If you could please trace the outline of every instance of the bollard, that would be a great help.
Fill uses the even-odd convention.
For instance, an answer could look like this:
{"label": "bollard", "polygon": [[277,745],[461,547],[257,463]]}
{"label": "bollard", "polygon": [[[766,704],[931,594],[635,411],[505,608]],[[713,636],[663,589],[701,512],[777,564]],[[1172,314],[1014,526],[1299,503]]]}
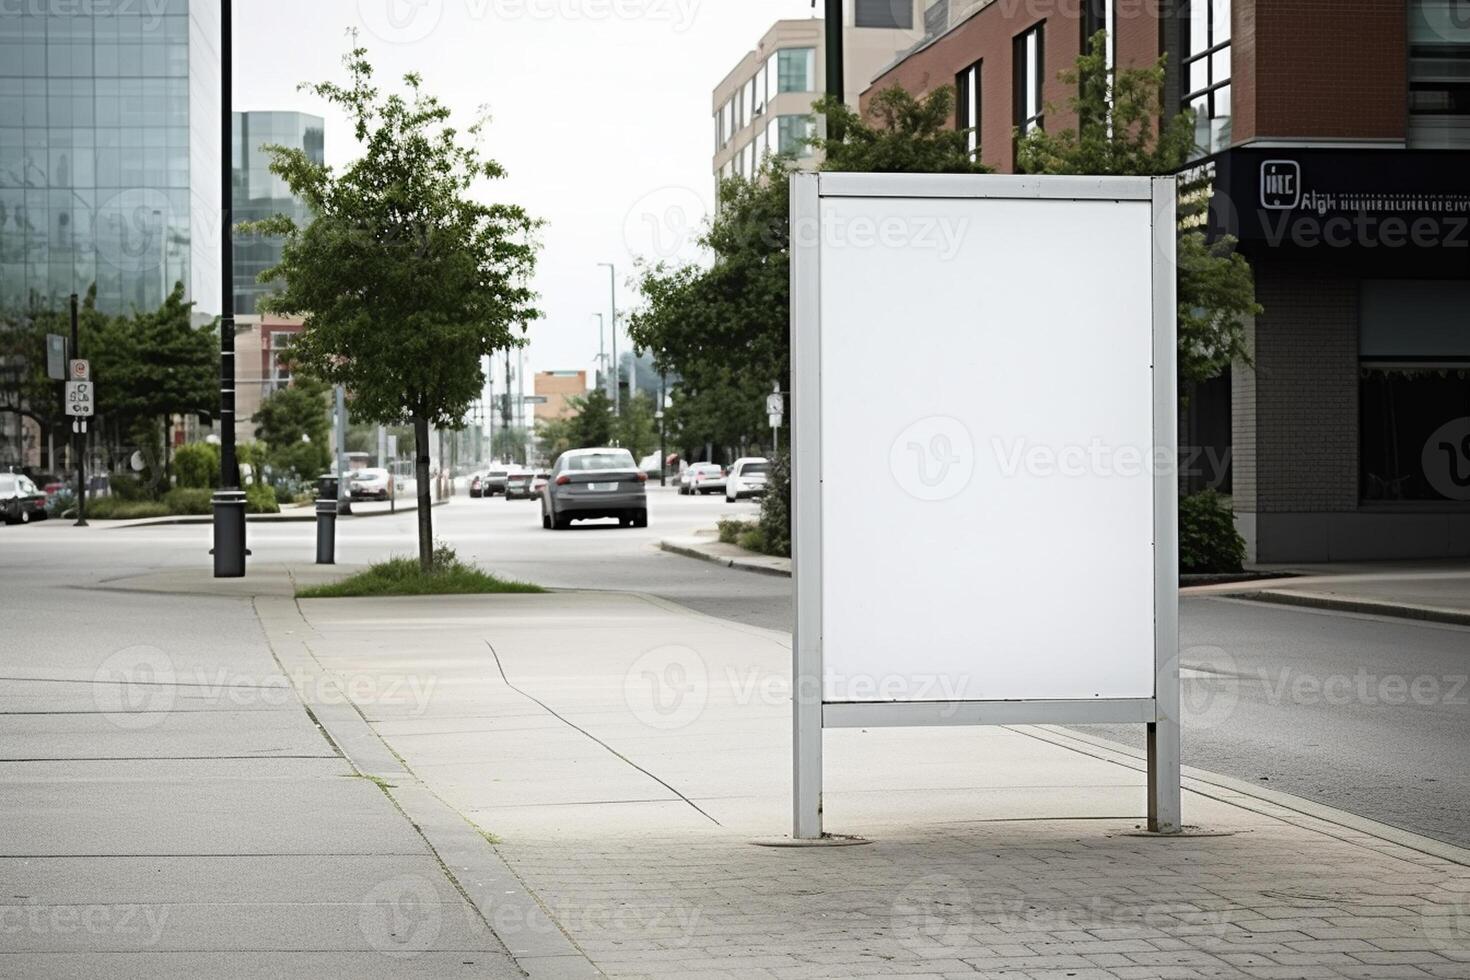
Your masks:
{"label": "bollard", "polygon": [[335,498],[325,498],[319,497],[316,502],[317,543],[316,563],[323,565],[335,564],[335,526],[337,518],[337,502]]}
{"label": "bollard", "polygon": [[246,573],[246,558],[249,553],[246,547],[246,494],[239,490],[218,490],[212,498],[213,518],[213,548],[214,576],[218,578],[243,577]]}

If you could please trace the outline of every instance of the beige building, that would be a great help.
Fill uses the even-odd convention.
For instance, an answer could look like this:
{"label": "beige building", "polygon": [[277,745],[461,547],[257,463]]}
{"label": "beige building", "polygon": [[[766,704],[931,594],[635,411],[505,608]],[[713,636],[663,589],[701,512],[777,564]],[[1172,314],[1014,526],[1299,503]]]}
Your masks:
{"label": "beige building", "polygon": [[[816,132],[811,107],[825,91],[825,47],[823,19],[778,20],[714,89],[712,101],[715,148],[712,171],[717,181],[735,176],[752,177],[766,153],[785,152],[796,154],[801,167],[815,166],[811,150],[800,142]],[[844,49],[845,101],[854,106],[873,78],[924,37],[925,8],[930,0],[847,0],[845,6]]]}
{"label": "beige building", "polygon": [[567,418],[574,413],[569,400],[587,395],[587,371],[541,371],[534,376],[534,391],[536,396],[545,398],[546,402],[534,404],[534,418],[536,422]]}
{"label": "beige building", "polygon": [[274,315],[241,315],[236,318],[236,443],[255,441],[255,426],[253,418],[265,397],[290,384],[291,374],[284,355],[292,337],[302,328],[302,320],[295,318],[285,318]]}

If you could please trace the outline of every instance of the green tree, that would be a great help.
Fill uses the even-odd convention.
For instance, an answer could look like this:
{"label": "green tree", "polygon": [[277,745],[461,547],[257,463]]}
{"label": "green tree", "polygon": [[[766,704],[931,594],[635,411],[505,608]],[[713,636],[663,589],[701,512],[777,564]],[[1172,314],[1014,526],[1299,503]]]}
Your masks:
{"label": "green tree", "polygon": [[508,461],[524,461],[527,442],[527,434],[524,428],[514,426],[507,428],[502,426],[496,428],[491,441],[491,458]]}
{"label": "green tree", "polygon": [[278,473],[293,473],[298,480],[312,480],[331,467],[331,428],[328,405],[329,387],[309,377],[298,374],[291,385],[273,393],[263,401],[254,418],[256,438],[266,444],[269,464]]}
{"label": "green tree", "polygon": [[615,430],[616,444],[629,450],[638,462],[658,447],[658,432],[654,416],[655,409],[654,400],[647,392],[640,392],[623,403],[621,415],[616,419]]}
{"label": "green tree", "polygon": [[[1018,164],[1022,172],[1042,174],[1163,175],[1180,171],[1194,151],[1193,116],[1182,112],[1155,128],[1154,120],[1161,118],[1165,60],[1146,68],[1122,68],[1110,72],[1106,62],[1106,32],[1098,32],[1072,69],[1060,73],[1060,79],[1075,91],[1068,103],[1078,122],[1073,128],[1049,132],[1036,129],[1018,140]],[[1255,299],[1253,274],[1245,258],[1236,252],[1236,239],[1225,235],[1209,241],[1201,230],[1183,230],[1178,236],[1178,361],[1180,382],[1199,382],[1219,375],[1235,361],[1250,362],[1246,331],[1247,321],[1263,312]],[[1181,207],[1180,219],[1198,215],[1207,205],[1203,201]],[[1186,219],[1181,227],[1193,227]]]}
{"label": "green tree", "polygon": [[539,455],[546,460],[548,465],[554,465],[559,456],[569,449],[573,448],[571,431],[572,423],[570,418],[540,419],[536,424],[536,441]]}
{"label": "green tree", "polygon": [[613,444],[617,422],[612,403],[605,390],[599,387],[582,396],[568,399],[574,414],[569,418],[567,436],[572,444],[567,448],[588,448],[609,446]]}
{"label": "green tree", "polygon": [[326,82],[307,87],[350,117],[364,154],[340,173],[311,162],[302,151],[271,146],[272,169],[313,212],[314,220],[303,228],[284,215],[255,224],[249,230],[284,238],[282,263],[261,274],[262,281],[280,281],[280,291],[261,303],[269,311],[303,316],[305,324],[292,349],[295,360],[315,377],[349,388],[353,413],[363,421],[388,424],[409,420],[415,432],[420,565],[431,569],[433,546],[428,447],[430,426],[456,428],[484,387],[483,358],[522,342],[515,331],[539,316],[528,284],[535,263],[534,233],[539,224],[517,205],[482,203],[482,182],[504,177],[503,167],[478,151],[483,120],[462,133],[450,125],[449,109],[423,90],[419,74],[405,75],[406,94],[380,95],[365,48],[355,47],[345,58],[349,84]]}
{"label": "green tree", "polygon": [[943,86],[918,99],[896,85],[875,94],[864,117],[831,95],[816,103],[815,109],[826,118],[827,133],[840,134],[837,138],[815,138],[810,142],[825,155],[821,169],[836,172],[985,173],[991,170],[967,149],[967,131],[950,127],[956,91],[950,86]]}

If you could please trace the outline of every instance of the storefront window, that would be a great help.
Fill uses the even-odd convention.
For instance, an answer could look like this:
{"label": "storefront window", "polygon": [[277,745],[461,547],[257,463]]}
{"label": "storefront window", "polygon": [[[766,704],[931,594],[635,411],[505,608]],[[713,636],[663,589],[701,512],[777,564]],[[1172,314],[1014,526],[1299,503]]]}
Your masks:
{"label": "storefront window", "polygon": [[1470,500],[1470,362],[1456,365],[1365,365],[1360,376],[1361,495],[1364,502]]}

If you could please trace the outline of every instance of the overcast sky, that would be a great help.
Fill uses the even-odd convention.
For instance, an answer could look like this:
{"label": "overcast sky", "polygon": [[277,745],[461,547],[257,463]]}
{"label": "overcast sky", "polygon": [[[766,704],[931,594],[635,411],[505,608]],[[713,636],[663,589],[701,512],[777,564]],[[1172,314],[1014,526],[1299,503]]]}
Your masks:
{"label": "overcast sky", "polygon": [[484,148],[509,170],[509,178],[491,185],[490,197],[520,204],[545,221],[536,284],[545,318],[531,326],[530,370],[593,369],[598,344],[595,312],[609,310],[609,272],[596,263],[616,262],[619,314],[637,301],[627,284],[635,258],[692,256],[686,233],[695,229],[713,204],[711,90],[776,19],[811,17],[811,0],[246,0],[235,5],[235,110],[298,110],[326,117],[326,161],[340,165],[360,152],[345,121],[314,96],[296,91],[299,82],[343,78],[340,62],[350,27],[358,28],[384,87],[415,70],[466,126],[482,104],[493,116]]}

